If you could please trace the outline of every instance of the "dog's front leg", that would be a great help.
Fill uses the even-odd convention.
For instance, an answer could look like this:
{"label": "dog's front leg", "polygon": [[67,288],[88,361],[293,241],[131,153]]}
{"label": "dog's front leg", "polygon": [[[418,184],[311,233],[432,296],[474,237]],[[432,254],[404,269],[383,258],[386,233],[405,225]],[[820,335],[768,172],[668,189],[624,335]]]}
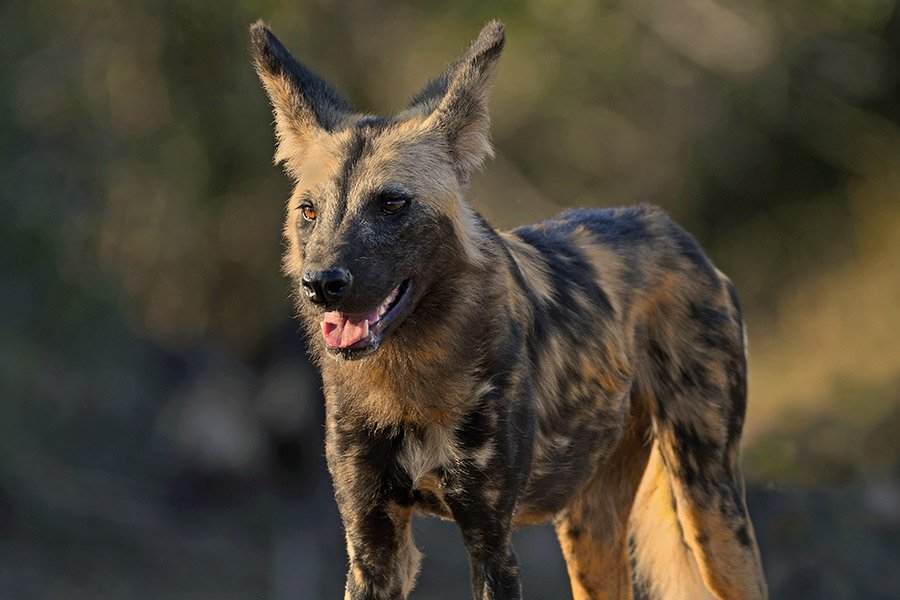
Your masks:
{"label": "dog's front leg", "polygon": [[403,600],[407,598],[414,584],[422,557],[412,541],[411,524],[411,510],[392,502],[375,504],[355,503],[350,507],[342,507],[344,518],[350,567],[347,578],[345,600]]}
{"label": "dog's front leg", "polygon": [[[460,528],[469,557],[474,598],[478,600],[517,600],[521,598],[521,589],[518,564],[511,545],[512,519],[515,503],[509,499],[516,494],[505,494],[490,485],[486,477],[482,474],[478,477],[466,477],[467,483],[455,486],[457,491],[450,491],[445,498],[455,520]],[[480,480],[481,485],[473,484],[473,479]]]}
{"label": "dog's front leg", "polygon": [[329,422],[326,450],[338,505],[344,525],[350,566],[345,589],[345,600],[405,600],[413,587],[422,557],[414,544],[411,527],[412,509],[406,482],[397,479],[397,469],[392,467],[397,437],[384,432],[375,432],[358,423],[334,419]]}

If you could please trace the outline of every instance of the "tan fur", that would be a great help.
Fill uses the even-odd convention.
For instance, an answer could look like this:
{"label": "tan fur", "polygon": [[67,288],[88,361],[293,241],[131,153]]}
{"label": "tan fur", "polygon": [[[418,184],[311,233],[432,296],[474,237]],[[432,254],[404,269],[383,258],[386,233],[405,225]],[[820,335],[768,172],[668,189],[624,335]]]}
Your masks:
{"label": "tan fur", "polygon": [[[288,171],[295,179],[301,176],[303,172],[302,163],[305,153],[310,149],[323,143],[324,132],[315,121],[308,106],[304,103],[295,87],[285,77],[270,74],[263,70],[258,70],[264,86],[272,101],[277,143],[275,157],[275,164],[283,163]],[[337,120],[342,121],[348,117],[335,115]]]}
{"label": "tan fur", "polygon": [[714,600],[703,584],[694,555],[685,544],[683,532],[679,523],[668,475],[662,463],[657,445],[655,442],[630,517],[629,528],[637,551],[633,555],[637,578],[640,584],[654,599],[675,600]]}
{"label": "tan fur", "polygon": [[535,248],[522,242],[509,233],[502,233],[504,240],[508,243],[511,255],[517,266],[527,281],[531,283],[535,291],[543,301],[550,301],[553,296],[553,292],[549,270],[546,264]]}

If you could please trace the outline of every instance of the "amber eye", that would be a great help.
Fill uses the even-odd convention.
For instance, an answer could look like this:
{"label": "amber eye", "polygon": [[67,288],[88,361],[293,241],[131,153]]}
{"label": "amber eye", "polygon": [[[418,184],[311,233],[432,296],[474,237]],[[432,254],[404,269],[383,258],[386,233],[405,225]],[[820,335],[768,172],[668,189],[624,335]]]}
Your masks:
{"label": "amber eye", "polygon": [[302,215],[305,220],[310,221],[314,221],[317,215],[316,210],[312,205],[308,204],[300,205],[300,210]]}
{"label": "amber eye", "polygon": [[393,214],[400,211],[407,206],[410,200],[409,196],[396,192],[385,192],[380,195],[379,198],[380,207],[384,212]]}

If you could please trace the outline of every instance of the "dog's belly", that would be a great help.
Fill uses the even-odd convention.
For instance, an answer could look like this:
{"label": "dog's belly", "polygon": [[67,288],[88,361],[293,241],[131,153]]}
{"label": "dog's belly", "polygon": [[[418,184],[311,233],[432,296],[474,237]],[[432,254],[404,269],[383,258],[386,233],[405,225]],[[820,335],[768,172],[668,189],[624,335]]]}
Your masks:
{"label": "dog's belly", "polygon": [[516,526],[535,524],[547,520],[565,508],[578,491],[594,474],[604,458],[604,452],[607,445],[596,439],[591,445],[583,446],[574,444],[560,449],[559,453],[552,453],[536,463],[515,518]]}
{"label": "dog's belly", "polygon": [[[590,479],[613,452],[621,439],[627,423],[628,409],[627,393],[612,393],[601,387],[585,383],[582,396],[556,402],[553,411],[539,416],[539,424],[535,437],[531,472],[516,519],[517,524],[525,525],[546,520],[565,508],[583,485]],[[584,398],[594,398],[590,402]]]}

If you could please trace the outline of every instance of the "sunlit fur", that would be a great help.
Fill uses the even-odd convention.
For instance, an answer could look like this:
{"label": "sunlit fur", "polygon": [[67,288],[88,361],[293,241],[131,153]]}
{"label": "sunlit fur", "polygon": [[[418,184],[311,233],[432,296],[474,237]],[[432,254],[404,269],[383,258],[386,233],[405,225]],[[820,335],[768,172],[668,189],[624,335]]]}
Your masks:
{"label": "sunlit fur", "polygon": [[[767,596],[759,556],[746,508],[738,452],[746,400],[746,369],[742,318],[732,283],[712,266],[693,239],[656,207],[568,211],[553,219],[500,234],[492,228],[462,199],[467,181],[490,152],[488,95],[505,38],[502,23],[490,22],[465,54],[392,118],[357,114],[317,76],[293,59],[262,22],[250,28],[256,68],[274,107],[278,149],[276,155],[296,184],[286,210],[284,270],[297,290],[297,308],[322,374],[326,403],[326,456],[344,526],[350,563],[345,590],[349,600],[407,598],[421,563],[409,525],[414,514],[425,511],[457,522],[470,558],[473,593],[477,599],[520,598],[519,568],[510,542],[513,527],[551,521],[556,528],[575,598],[631,598],[634,580],[653,598],[759,599]],[[320,329],[324,307],[298,292],[304,271],[339,267],[353,275],[351,291],[326,308],[355,315],[371,311],[403,281],[410,281],[410,307],[377,348],[328,350]],[[398,188],[409,194],[409,204],[395,215],[378,210],[379,193]],[[305,202],[316,206],[315,221],[304,220],[298,210]]]}

